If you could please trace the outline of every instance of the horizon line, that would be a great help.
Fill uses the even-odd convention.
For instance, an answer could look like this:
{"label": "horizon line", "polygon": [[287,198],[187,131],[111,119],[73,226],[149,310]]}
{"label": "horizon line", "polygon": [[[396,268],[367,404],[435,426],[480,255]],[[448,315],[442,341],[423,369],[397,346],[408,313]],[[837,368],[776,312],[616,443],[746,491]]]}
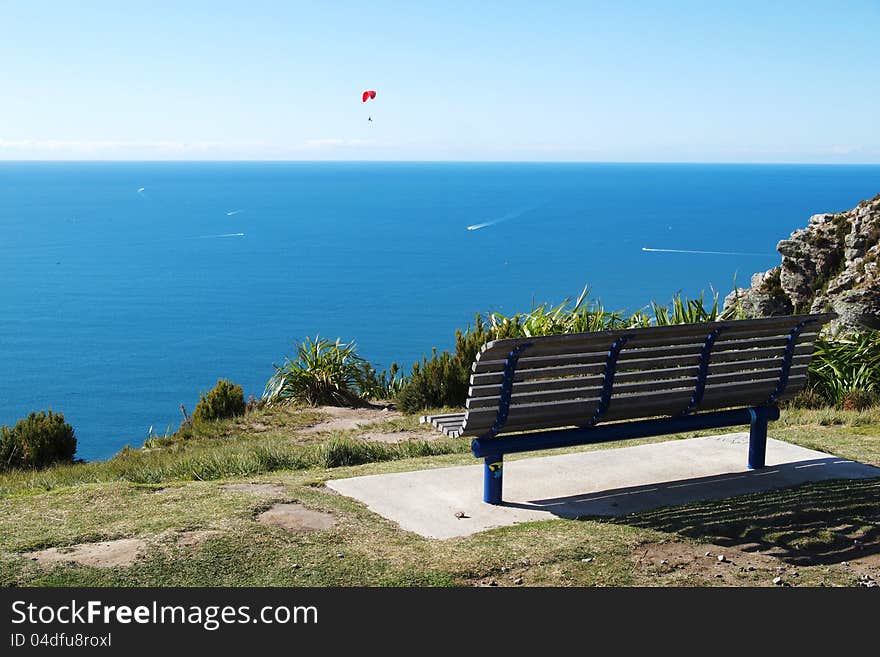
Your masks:
{"label": "horizon line", "polygon": [[103,163],[289,163],[331,164],[336,163],[367,164],[436,164],[440,163],[457,164],[564,164],[574,165],[585,164],[621,165],[709,165],[744,166],[880,166],[880,162],[824,162],[774,161],[770,162],[695,160],[678,161],[674,160],[546,160],[440,159],[274,159],[243,158],[185,159],[136,158],[132,159],[77,159],[73,158],[43,159],[8,159],[0,158],[0,164],[47,164],[66,163],[70,164]]}

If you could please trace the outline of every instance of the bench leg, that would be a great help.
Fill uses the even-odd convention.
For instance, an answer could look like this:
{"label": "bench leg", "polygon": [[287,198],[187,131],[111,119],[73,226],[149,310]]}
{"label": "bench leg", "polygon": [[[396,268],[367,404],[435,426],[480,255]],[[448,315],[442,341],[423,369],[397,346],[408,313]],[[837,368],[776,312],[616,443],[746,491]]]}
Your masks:
{"label": "bench leg", "polygon": [[749,469],[759,469],[765,467],[766,447],[767,437],[768,419],[764,408],[749,409],[751,414],[750,437],[749,444],[748,465]]}
{"label": "bench leg", "polygon": [[484,502],[491,504],[501,504],[502,500],[503,464],[503,455],[486,457],[484,461]]}

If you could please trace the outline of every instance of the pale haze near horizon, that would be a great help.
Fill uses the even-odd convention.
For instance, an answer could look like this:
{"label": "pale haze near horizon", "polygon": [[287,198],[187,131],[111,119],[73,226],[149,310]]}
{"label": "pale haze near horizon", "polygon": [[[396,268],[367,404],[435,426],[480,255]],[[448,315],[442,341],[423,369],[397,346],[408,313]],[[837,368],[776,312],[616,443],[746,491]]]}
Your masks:
{"label": "pale haze near horizon", "polygon": [[[705,2],[434,2],[230,3],[92,2],[79,3],[0,1],[0,160],[411,160],[880,163],[879,2]],[[376,100],[361,103],[363,89],[376,89]]]}

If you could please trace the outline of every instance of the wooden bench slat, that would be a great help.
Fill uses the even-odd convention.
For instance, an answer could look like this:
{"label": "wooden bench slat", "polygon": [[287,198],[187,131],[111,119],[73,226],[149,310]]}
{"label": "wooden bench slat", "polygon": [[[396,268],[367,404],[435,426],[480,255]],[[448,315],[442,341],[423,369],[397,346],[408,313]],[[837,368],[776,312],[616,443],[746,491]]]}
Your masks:
{"label": "wooden bench slat", "polygon": [[[651,398],[641,397],[622,398],[613,402],[603,417],[602,425],[607,422],[658,417],[668,417],[676,414],[686,407],[690,399],[690,394],[686,391],[675,391]],[[498,439],[503,439],[504,434],[538,429],[559,428],[586,425],[598,400],[593,400],[593,407],[587,399],[577,405],[570,405],[568,412],[551,412],[514,417],[513,410]],[[777,383],[777,379],[769,379],[762,382],[760,386],[737,391],[729,389],[723,390],[707,391],[703,401],[697,408],[697,412],[716,410],[746,405],[762,404],[775,389]],[[790,378],[791,397],[806,383],[806,375]],[[479,436],[480,432],[471,432],[470,420],[462,435]],[[633,402],[640,399],[638,406]]]}
{"label": "wooden bench slat", "polygon": [[[586,424],[594,413],[599,400],[595,397],[582,399],[518,405],[511,405],[503,431],[508,431],[522,422],[536,420],[561,422],[564,427],[574,420]],[[679,389],[679,390],[642,393],[627,395],[612,395],[609,413],[625,404],[627,409],[627,416],[631,418],[641,417],[639,413],[663,403],[673,404],[682,400],[689,401],[693,390]],[[759,397],[769,385],[771,392],[778,382],[778,377],[715,385],[706,389],[704,400],[712,399],[716,395],[732,395],[752,391]],[[496,408],[468,410],[465,425],[466,430],[470,432],[472,426],[486,426],[487,420],[491,418],[490,427],[498,415]]]}
{"label": "wooden bench slat", "polygon": [[[565,380],[566,377],[575,377],[596,374],[601,375],[604,370],[604,362],[585,365],[577,365],[565,367],[543,368],[534,370],[515,372],[514,382],[533,382],[537,385],[546,381]],[[753,352],[748,360],[725,362],[719,362],[714,359],[710,362],[710,373],[741,371],[752,369],[764,369],[782,365],[782,352],[770,358],[756,357]],[[648,369],[629,371],[619,371],[615,376],[616,381],[650,378],[653,372],[659,372],[658,376],[669,376],[671,372],[678,369],[684,370],[694,370],[697,365],[696,361],[684,364],[672,363],[680,366],[669,368],[660,365],[655,369]],[[499,385],[503,378],[501,371],[481,374],[472,374],[470,382],[472,386]],[[793,365],[808,363],[812,357],[812,350],[808,353],[796,353],[793,359]]]}
{"label": "wooden bench slat", "polygon": [[[604,375],[600,373],[592,376],[574,376],[549,379],[529,380],[516,379],[513,388],[513,394],[586,387],[592,385],[602,385]],[[628,372],[616,374],[615,384],[637,381],[660,381],[672,378],[679,378],[687,376],[695,377],[697,373],[697,366],[653,370]],[[501,391],[501,382],[479,385],[470,385],[468,398],[489,397],[497,398]]]}
{"label": "wooden bench slat", "polygon": [[[550,379],[569,376],[574,376],[601,373],[604,369],[604,363],[596,363],[588,365],[578,365],[563,367],[546,368],[515,372],[514,381],[521,381],[545,378]],[[495,383],[500,383],[504,377],[501,371],[480,374],[472,374],[471,379],[471,385],[477,385]]]}
{"label": "wooden bench slat", "polygon": [[[582,364],[604,360],[607,355],[607,344],[602,349],[589,351],[573,351],[569,349],[564,352],[534,356],[527,349],[517,361],[517,369],[530,369],[551,366],[555,364]],[[702,337],[698,343],[692,341],[678,345],[666,345],[644,348],[636,344],[627,343],[621,351],[620,359],[647,358],[698,353],[705,342]],[[724,335],[717,339],[713,348],[713,353],[736,350],[743,350],[761,347],[784,347],[787,343],[787,334],[756,338],[740,339],[724,339]],[[484,357],[472,364],[472,371],[479,373],[491,371],[494,369],[503,370],[507,355],[505,351],[502,358],[488,360]],[[817,334],[812,333],[799,336],[797,345],[812,344]]]}
{"label": "wooden bench slat", "polygon": [[[607,357],[607,350],[601,351],[570,353],[539,356],[530,356],[527,351],[518,359],[516,369],[525,370],[564,365],[585,364],[604,362]],[[686,345],[655,347],[648,349],[639,349],[626,345],[621,351],[618,362],[624,362],[628,360],[699,354],[704,342],[700,342]],[[786,338],[780,336],[749,340],[716,341],[712,353],[750,350],[758,347],[783,349],[787,343]],[[506,359],[482,360],[472,363],[472,372],[481,373],[504,370]],[[807,336],[803,336],[798,341],[799,346],[813,343]]]}
{"label": "wooden bench slat", "polygon": [[432,422],[438,420],[453,418],[463,418],[465,413],[458,413],[444,414],[426,415],[419,418],[420,423]]}
{"label": "wooden bench slat", "polygon": [[[707,390],[701,402],[694,412],[703,412],[738,406],[746,406],[759,405],[765,402],[777,385],[777,379],[769,379],[764,381],[758,386],[748,387],[738,390],[711,391]],[[624,398],[612,402],[611,406],[604,416],[604,421],[627,420],[656,416],[672,416],[679,413],[672,409],[679,404],[682,410],[688,405],[690,397],[686,396],[676,397],[671,395],[666,399],[658,399],[642,401],[637,405],[625,405]]]}
{"label": "wooden bench slat", "polygon": [[[523,391],[515,383],[510,402],[515,405],[545,401],[556,401],[568,399],[596,398],[600,395],[603,381],[602,377],[593,377],[589,379],[578,379],[578,381],[590,381],[585,385],[569,385],[550,390],[539,385]],[[633,383],[624,383],[615,379],[612,400],[618,395],[640,392],[670,390],[684,388],[693,391],[697,382],[694,375],[654,381],[644,381]],[[721,383],[765,379],[779,376],[780,367],[772,369],[716,374],[707,376],[706,387]],[[466,402],[467,409],[488,408],[497,408],[500,391],[499,385],[496,393],[480,397],[471,394]],[[791,370],[790,376],[805,374],[808,367],[800,366]],[[562,379],[560,384],[573,379]]]}
{"label": "wooden bench slat", "polygon": [[[756,337],[772,335],[787,335],[790,330],[800,322],[812,320],[816,327],[836,316],[832,314],[804,315],[754,320],[741,320],[630,329],[610,330],[598,332],[547,336],[536,338],[512,338],[490,341],[477,356],[477,360],[499,358],[517,346],[529,342],[534,343],[530,350],[536,355],[549,355],[574,351],[587,350],[592,346],[606,347],[618,337],[626,337],[634,343],[646,346],[672,344],[668,341],[697,336],[704,336],[716,328],[724,328],[721,335],[726,336],[745,334]],[[805,333],[813,329],[809,323],[805,328]],[[498,356],[490,356],[496,352]]]}
{"label": "wooden bench slat", "polygon": [[[745,361],[723,362],[719,362],[711,361],[709,367],[709,374],[740,372],[745,372],[768,367],[781,367],[782,363],[782,355],[775,358]],[[811,353],[796,353],[792,360],[792,368],[804,366],[807,366],[812,359],[813,354]]]}

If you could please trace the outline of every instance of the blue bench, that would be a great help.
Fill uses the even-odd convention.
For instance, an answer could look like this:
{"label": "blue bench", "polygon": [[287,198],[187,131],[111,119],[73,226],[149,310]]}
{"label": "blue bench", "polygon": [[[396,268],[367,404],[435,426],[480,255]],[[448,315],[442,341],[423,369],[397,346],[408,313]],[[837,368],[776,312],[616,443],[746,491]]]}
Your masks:
{"label": "blue bench", "polygon": [[779,418],[778,403],[791,398],[804,388],[815,339],[824,324],[837,316],[831,313],[617,330],[490,341],[484,346],[474,361],[465,412],[421,417],[450,437],[471,436],[473,456],[484,459],[484,502],[502,504],[503,458],[506,454],[750,424],[748,468],[764,468],[768,422]]}

